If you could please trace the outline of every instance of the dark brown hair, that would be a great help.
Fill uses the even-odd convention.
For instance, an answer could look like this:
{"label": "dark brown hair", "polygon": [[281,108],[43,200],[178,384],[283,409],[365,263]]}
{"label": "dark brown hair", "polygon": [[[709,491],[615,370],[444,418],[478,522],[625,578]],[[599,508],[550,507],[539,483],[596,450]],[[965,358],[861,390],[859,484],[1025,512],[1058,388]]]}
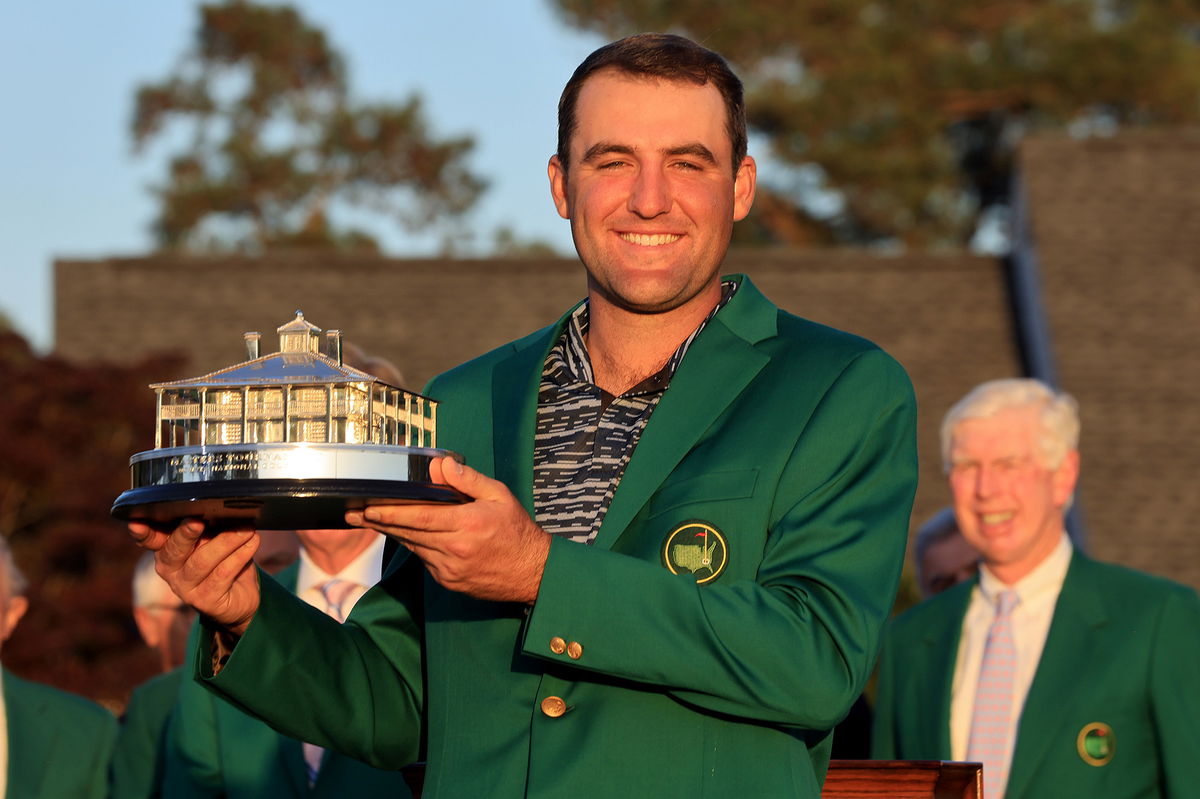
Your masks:
{"label": "dark brown hair", "polygon": [[576,107],[579,93],[586,79],[602,70],[611,68],[630,75],[676,81],[687,81],[698,85],[713,84],[723,98],[727,113],[727,129],[732,143],[733,169],[735,174],[747,151],[746,115],[742,83],[720,55],[684,37],[671,34],[643,33],[624,38],[595,50],[577,68],[563,90],[558,107],[558,132],[557,155],[564,170],[568,169],[569,143],[576,127]]}

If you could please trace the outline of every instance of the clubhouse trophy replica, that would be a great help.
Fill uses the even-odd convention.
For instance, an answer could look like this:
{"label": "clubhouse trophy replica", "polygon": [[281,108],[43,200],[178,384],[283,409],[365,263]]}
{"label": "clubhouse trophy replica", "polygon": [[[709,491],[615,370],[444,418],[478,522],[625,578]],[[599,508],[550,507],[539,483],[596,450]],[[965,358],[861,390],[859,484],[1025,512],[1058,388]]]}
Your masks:
{"label": "clubhouse trophy replica", "polygon": [[196,378],[150,385],[157,395],[156,448],[130,457],[132,488],[118,496],[111,513],[119,519],[168,523],[190,516],[203,517],[214,531],[250,524],[261,529],[345,529],[344,512],[375,503],[458,503],[467,498],[451,488],[431,482],[429,468],[433,458],[449,455],[461,461],[461,455],[436,448],[436,402],[342,363],[341,331],[322,332],[298,311],[294,320],[278,328],[281,351],[259,357],[259,333],[245,333],[248,361]]}

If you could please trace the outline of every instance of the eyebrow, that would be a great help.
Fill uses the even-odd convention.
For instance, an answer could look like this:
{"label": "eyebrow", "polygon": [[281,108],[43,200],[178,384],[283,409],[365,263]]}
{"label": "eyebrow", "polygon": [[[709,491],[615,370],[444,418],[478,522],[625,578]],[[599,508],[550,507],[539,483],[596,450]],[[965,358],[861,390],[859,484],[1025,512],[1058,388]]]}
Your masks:
{"label": "eyebrow", "polygon": [[[695,142],[664,149],[663,155],[672,156],[689,155],[700,159],[711,165],[717,165],[717,161],[711,150],[699,142]],[[602,141],[595,144],[587,150],[582,159],[584,163],[591,162],[604,156],[612,154],[635,155],[635,149],[631,146]]]}

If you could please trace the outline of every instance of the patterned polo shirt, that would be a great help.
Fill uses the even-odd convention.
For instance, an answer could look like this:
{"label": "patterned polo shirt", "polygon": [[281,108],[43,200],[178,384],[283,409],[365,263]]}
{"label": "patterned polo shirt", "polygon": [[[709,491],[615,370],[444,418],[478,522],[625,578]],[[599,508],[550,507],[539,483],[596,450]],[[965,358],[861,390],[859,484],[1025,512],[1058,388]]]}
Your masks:
{"label": "patterned polo shirt", "polygon": [[641,434],[693,340],[734,294],[739,284],[729,281],[722,284],[722,298],[698,327],[681,343],[664,367],[621,395],[614,396],[595,385],[593,368],[586,345],[589,317],[587,301],[573,313],[558,341],[545,358],[539,391],[536,419],[533,487],[536,522],[548,532],[582,543],[592,543]]}

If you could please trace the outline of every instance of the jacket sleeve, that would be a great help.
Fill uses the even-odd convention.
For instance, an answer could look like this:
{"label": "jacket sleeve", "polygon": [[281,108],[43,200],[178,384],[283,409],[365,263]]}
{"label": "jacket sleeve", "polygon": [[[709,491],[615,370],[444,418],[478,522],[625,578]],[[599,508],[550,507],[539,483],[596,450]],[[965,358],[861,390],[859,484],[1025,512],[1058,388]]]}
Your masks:
{"label": "jacket sleeve", "polygon": [[252,622],[217,675],[211,674],[212,634],[202,635],[194,667],[204,684],[244,711],[263,720],[284,735],[330,748],[379,768],[398,769],[418,759],[423,701],[420,608],[424,572],[418,559],[408,557],[361,598],[344,625],[304,603],[269,577],[260,573],[261,605]]}
{"label": "jacket sleeve", "polygon": [[[789,452],[773,490],[770,519],[755,578],[699,585],[689,576],[674,576],[657,562],[554,539],[537,602],[530,616],[523,645],[525,654],[665,690],[682,702],[710,711],[762,722],[826,731],[839,721],[859,695],[875,663],[879,631],[893,603],[903,557],[916,478],[915,405],[907,376],[894,360],[873,349],[855,356],[830,382],[803,423],[781,417],[777,445]],[[581,657],[554,653],[545,643],[556,636],[583,644]]]}

